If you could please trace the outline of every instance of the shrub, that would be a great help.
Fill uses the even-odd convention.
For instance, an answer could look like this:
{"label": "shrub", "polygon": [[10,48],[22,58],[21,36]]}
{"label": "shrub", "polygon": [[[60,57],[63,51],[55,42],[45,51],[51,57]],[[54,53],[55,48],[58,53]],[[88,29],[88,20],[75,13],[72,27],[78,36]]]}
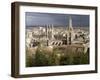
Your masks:
{"label": "shrub", "polygon": [[33,54],[28,50],[26,50],[26,67],[30,67],[34,66],[34,57],[31,55],[29,54]]}
{"label": "shrub", "polygon": [[60,65],[68,65],[69,63],[69,57],[64,55],[65,56],[61,56],[60,61]]}
{"label": "shrub", "polygon": [[43,49],[44,48],[39,47],[38,48],[35,55],[35,65],[38,66],[48,66],[53,65],[53,62],[54,60],[51,54],[51,53],[48,52]]}

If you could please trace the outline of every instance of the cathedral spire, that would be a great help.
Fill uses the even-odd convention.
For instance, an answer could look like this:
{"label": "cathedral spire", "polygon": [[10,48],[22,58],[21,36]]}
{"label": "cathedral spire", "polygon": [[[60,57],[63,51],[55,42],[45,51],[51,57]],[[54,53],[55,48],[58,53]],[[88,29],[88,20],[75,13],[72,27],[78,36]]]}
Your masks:
{"label": "cathedral spire", "polygon": [[73,31],[72,22],[72,18],[73,17],[69,16],[69,24],[68,29],[69,31]]}
{"label": "cathedral spire", "polygon": [[73,31],[72,22],[72,18],[73,17],[69,16],[69,22],[68,31],[69,39],[68,37],[69,45],[71,45],[73,38]]}

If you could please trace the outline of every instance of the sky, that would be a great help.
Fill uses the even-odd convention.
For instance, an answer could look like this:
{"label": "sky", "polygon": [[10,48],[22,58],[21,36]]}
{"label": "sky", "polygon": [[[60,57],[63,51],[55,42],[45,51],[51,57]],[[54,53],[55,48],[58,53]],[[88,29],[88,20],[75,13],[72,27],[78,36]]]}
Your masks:
{"label": "sky", "polygon": [[60,14],[56,13],[58,14],[52,13],[44,13],[30,12],[26,12],[25,15],[25,21],[26,27],[28,27],[36,25],[43,25],[52,24],[58,26],[56,25],[64,26],[68,26],[69,24],[68,25],[69,19],[68,21],[70,15],[72,18],[72,22],[73,28],[75,26],[76,27],[80,27],[78,26],[83,27],[89,27],[89,15],[82,15],[72,14],[74,15],[70,14]]}

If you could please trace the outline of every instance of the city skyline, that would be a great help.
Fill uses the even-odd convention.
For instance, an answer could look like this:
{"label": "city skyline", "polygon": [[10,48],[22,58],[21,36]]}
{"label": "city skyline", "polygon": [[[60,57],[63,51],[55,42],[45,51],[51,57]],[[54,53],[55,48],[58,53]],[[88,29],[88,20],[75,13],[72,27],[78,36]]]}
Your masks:
{"label": "city skyline", "polygon": [[[36,13],[26,13],[26,37],[25,35],[26,41],[26,67],[42,66],[46,66],[63,65],[71,65],[89,64],[89,51],[90,47],[89,45],[90,41],[89,34],[89,16],[83,15],[79,15],[61,14],[56,14]],[[31,25],[31,28],[29,28],[29,25]],[[81,26],[85,26],[86,27],[81,27]],[[62,26],[59,26],[60,25]]]}

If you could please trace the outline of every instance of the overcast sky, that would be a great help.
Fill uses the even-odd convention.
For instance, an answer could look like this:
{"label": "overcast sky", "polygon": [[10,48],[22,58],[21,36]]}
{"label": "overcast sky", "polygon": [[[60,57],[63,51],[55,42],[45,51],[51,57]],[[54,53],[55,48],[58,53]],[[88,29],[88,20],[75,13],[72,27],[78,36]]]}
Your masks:
{"label": "overcast sky", "polygon": [[76,15],[64,14],[60,14],[46,13],[38,13],[34,12],[36,13],[32,12],[26,12],[25,15],[25,22],[27,27],[37,25],[44,25],[48,24],[59,25],[65,26],[68,25],[68,21],[69,17],[67,16],[72,16],[72,23],[73,27],[76,26],[85,26],[85,27],[89,26],[89,15]]}

